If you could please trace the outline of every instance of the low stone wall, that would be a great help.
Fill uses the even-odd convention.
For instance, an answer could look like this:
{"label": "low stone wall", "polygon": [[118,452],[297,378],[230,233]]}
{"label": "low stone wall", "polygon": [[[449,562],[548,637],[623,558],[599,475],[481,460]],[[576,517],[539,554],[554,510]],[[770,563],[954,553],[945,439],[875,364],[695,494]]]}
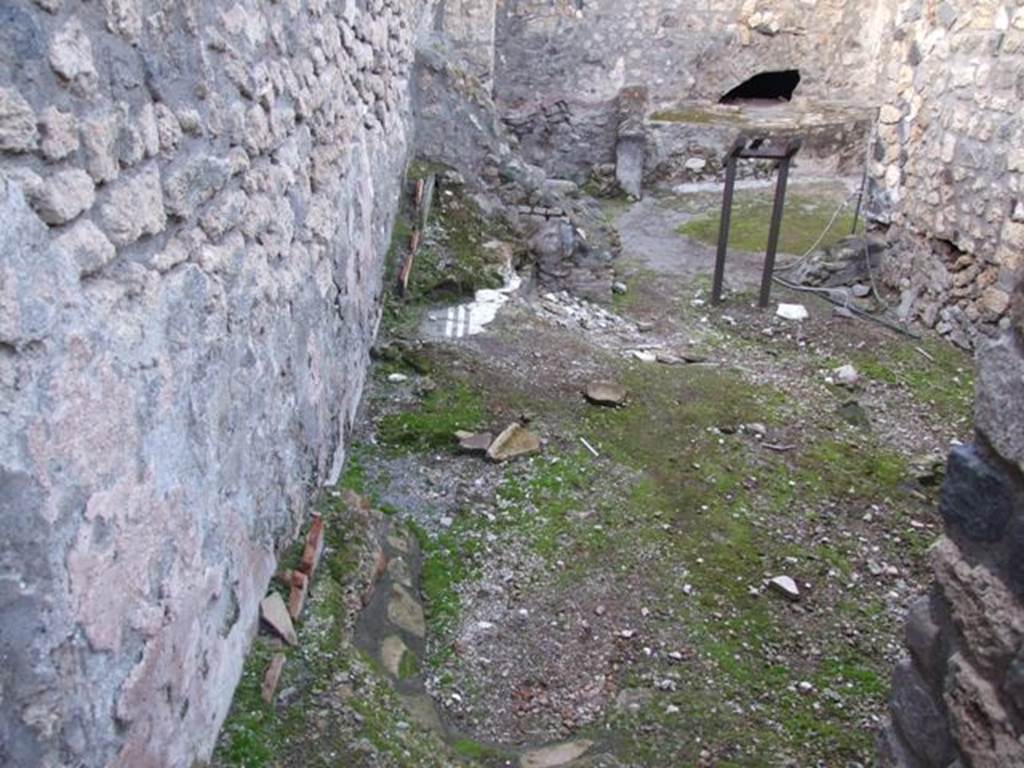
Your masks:
{"label": "low stone wall", "polygon": [[997,0],[905,0],[898,4],[893,39],[879,91],[883,96],[873,167],[872,215],[890,228],[890,239],[897,245],[885,279],[903,294],[904,314],[940,331],[962,346],[972,346],[978,333],[994,338],[1005,328],[1010,292],[1024,264],[1024,123],[1020,108],[1024,93],[1024,8]]}
{"label": "low stone wall", "polygon": [[344,439],[359,397],[378,314],[380,279],[409,143],[408,79],[417,27],[427,4],[411,0],[272,2],[268,0],[134,0],[81,3],[0,1],[0,461],[0,764],[15,766],[189,766],[209,752],[232,697],[278,548],[296,531],[314,487],[340,472]]}
{"label": "low stone wall", "polygon": [[964,766],[991,768],[1024,765],[1024,497],[1024,430],[1021,419],[1024,402],[1024,283],[1018,291],[1015,327],[996,341],[985,340],[979,347],[975,443],[955,448],[950,457],[940,505],[947,531],[931,551],[935,582],[930,592],[910,608],[906,628],[906,641],[910,654],[898,667],[893,677],[892,718],[882,741],[883,765],[905,768]]}

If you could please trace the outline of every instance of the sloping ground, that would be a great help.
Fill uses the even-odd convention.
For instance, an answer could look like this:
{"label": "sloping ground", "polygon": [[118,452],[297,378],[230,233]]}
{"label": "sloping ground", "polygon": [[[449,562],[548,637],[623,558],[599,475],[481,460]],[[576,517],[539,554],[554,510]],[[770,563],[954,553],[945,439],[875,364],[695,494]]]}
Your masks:
{"label": "sloping ground", "polygon": [[[834,315],[829,305],[797,295],[775,297],[807,304],[811,318],[797,324],[753,308],[750,293],[733,293],[722,308],[707,307],[707,276],[654,271],[651,264],[626,261],[621,267],[629,290],[604,310],[560,294],[514,300],[485,333],[453,343],[385,340],[344,484],[369,499],[408,552],[409,570],[387,568],[358,624],[344,591],[363,594],[357,531],[336,498],[336,535],[326,556],[334,586],[314,594],[314,610],[287,665],[276,705],[258,701],[259,655],[252,661],[217,758],[221,765],[375,765],[838,766],[871,764],[891,670],[899,654],[902,612],[926,579],[925,551],[938,532],[936,462],[969,428],[971,361],[951,349]],[[499,430],[519,421],[543,438],[543,453],[502,465],[458,452],[455,430]],[[596,379],[617,382],[630,392],[622,408],[592,406],[580,391]],[[426,614],[426,637],[391,609],[398,582]],[[835,369],[849,363],[860,372],[852,387],[836,383]],[[800,591],[794,602],[769,584],[783,575]],[[388,542],[383,559],[401,557]],[[417,711],[402,710],[400,693]]]}

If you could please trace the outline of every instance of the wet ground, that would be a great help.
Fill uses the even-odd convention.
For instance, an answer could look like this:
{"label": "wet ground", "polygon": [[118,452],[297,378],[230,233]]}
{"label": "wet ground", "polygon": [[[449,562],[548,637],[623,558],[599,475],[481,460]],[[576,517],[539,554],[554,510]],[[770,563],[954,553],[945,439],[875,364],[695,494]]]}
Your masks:
{"label": "wet ground", "polygon": [[[926,581],[926,549],[941,529],[934,506],[942,455],[970,429],[971,361],[950,347],[845,317],[814,296],[776,289],[773,300],[805,304],[809,319],[794,323],[753,305],[761,261],[753,251],[730,256],[730,291],[723,306],[709,306],[711,251],[697,226],[714,211],[714,196],[696,189],[608,207],[623,236],[618,270],[626,289],[603,307],[527,283],[479,333],[458,338],[383,338],[344,480],[324,509],[336,532],[326,558],[335,565],[300,631],[302,649],[291,654],[276,705],[254,700],[260,659],[251,660],[216,761],[228,765],[870,766],[892,669],[900,651],[902,614]],[[456,431],[496,433],[519,422],[543,441],[540,453],[502,464],[458,450]],[[798,217],[793,250],[814,239],[850,190],[847,184],[809,185],[807,217]],[[629,393],[622,407],[594,406],[581,393],[595,380],[621,384]],[[840,382],[839,367],[854,366],[857,381]],[[754,210],[770,190],[750,191]]]}

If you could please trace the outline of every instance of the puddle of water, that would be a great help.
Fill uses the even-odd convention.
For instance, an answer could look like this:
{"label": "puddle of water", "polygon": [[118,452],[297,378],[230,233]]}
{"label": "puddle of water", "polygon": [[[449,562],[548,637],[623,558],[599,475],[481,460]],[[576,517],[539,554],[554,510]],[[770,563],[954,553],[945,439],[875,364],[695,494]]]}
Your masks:
{"label": "puddle of water", "polygon": [[422,333],[425,338],[446,339],[457,339],[479,334],[495,319],[499,311],[520,288],[523,281],[517,273],[511,272],[505,285],[499,289],[482,289],[477,291],[472,302],[429,311],[423,323]]}

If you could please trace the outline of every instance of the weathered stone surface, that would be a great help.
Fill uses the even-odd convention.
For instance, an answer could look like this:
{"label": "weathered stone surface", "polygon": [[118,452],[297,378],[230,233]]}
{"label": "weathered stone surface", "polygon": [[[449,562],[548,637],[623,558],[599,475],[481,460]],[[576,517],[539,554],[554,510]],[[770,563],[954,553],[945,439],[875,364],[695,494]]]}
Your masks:
{"label": "weathered stone surface", "polygon": [[[2,110],[0,161],[0,513],[5,525],[0,561],[6,591],[0,602],[0,653],[6,668],[0,707],[0,763],[16,765],[181,766],[205,763],[226,713],[279,551],[308,512],[311,487],[338,478],[364,378],[392,221],[411,134],[409,83],[415,36],[430,5],[409,0],[329,4],[310,13],[266,0],[162,4],[149,0],[104,0],[86,5],[46,0],[6,3],[0,11],[0,90],[21,95],[14,111]],[[244,22],[230,28],[215,21],[232,9]],[[214,158],[195,175],[175,175],[203,158]],[[349,50],[358,43],[364,51],[360,64]]]}
{"label": "weathered stone surface", "polygon": [[82,23],[76,18],[71,18],[62,26],[52,38],[49,54],[49,61],[55,72],[66,81],[74,92],[82,96],[89,96],[97,90],[98,76],[94,61],[91,41]]}
{"label": "weathered stone surface", "polygon": [[929,765],[947,765],[954,759],[953,747],[943,703],[929,687],[910,660],[903,660],[897,667],[893,676],[893,697],[891,703],[893,718],[903,738],[913,751]]}
{"label": "weathered stone surface", "polygon": [[574,760],[581,757],[593,746],[593,742],[586,740],[578,740],[529,751],[523,754],[519,762],[520,768],[555,768],[569,764]]}
{"label": "weathered stone surface", "polygon": [[397,627],[419,638],[425,637],[426,629],[424,613],[421,605],[412,596],[409,591],[400,585],[394,584],[392,588],[392,593],[387,608],[388,619]]}
{"label": "weathered stone surface", "polygon": [[49,224],[58,225],[73,220],[83,212],[91,208],[95,200],[95,185],[88,174],[78,169],[72,169],[53,174],[43,182],[42,186],[33,192],[31,200],[33,207],[41,219]]}
{"label": "weathered stone surface", "polygon": [[460,450],[467,453],[486,453],[489,448],[494,441],[494,436],[491,432],[473,433],[465,432],[456,434]]}
{"label": "weathered stone surface", "polygon": [[585,392],[586,399],[597,405],[616,406],[620,406],[624,404],[628,395],[627,390],[622,386],[612,382],[593,382],[587,385]]}
{"label": "weathered stone surface", "polygon": [[290,645],[296,645],[298,641],[288,610],[283,599],[279,593],[273,592],[262,600],[260,604],[260,617],[272,632]]}
{"label": "weathered stone surface", "polygon": [[286,655],[279,653],[274,655],[266,671],[261,687],[261,697],[264,702],[268,704],[273,703],[275,695],[286,660]]}
{"label": "weathered stone surface", "polygon": [[98,272],[115,258],[116,250],[112,243],[92,221],[85,219],[76,223],[54,240],[54,246],[62,249],[69,254],[78,268],[78,276],[87,276]]}
{"label": "weathered stone surface", "polygon": [[101,206],[101,216],[103,227],[110,239],[117,245],[126,245],[134,242],[145,235],[154,235],[164,230],[167,225],[160,182],[160,173],[156,164],[150,164],[132,176],[120,178],[113,187],[107,201]]}
{"label": "weathered stone surface", "polygon": [[0,259],[0,343],[17,348],[46,338],[54,328],[63,304],[70,299],[71,268],[68,258],[61,253],[51,254],[47,228],[29,208],[19,186],[0,176],[0,230],[4,235],[4,257]]}
{"label": "weathered stone surface", "polygon": [[937,582],[950,609],[954,622],[970,648],[973,658],[987,670],[1003,670],[1024,643],[1024,606],[1000,576],[986,565],[967,563],[958,545],[944,536],[932,549],[932,561]]}
{"label": "weathered stone surface", "polygon": [[496,438],[487,451],[488,458],[496,462],[502,462],[539,452],[542,448],[539,436],[519,424],[513,424],[508,427]]}
{"label": "weathered stone surface", "polygon": [[1016,412],[1024,401],[1024,353],[1021,348],[1023,341],[1008,333],[996,340],[984,342],[978,350],[977,361],[977,395],[975,409],[975,425],[985,436],[994,449],[1006,460],[1015,463],[1024,472],[1024,430],[1016,420],[1007,416]]}
{"label": "weathered stone surface", "polygon": [[1024,744],[1019,739],[1020,733],[1016,732],[1015,723],[1001,702],[997,688],[973,667],[963,655],[957,654],[950,661],[950,678],[945,694],[953,736],[966,763],[974,768],[1003,768],[1007,766],[1024,765]]}
{"label": "weathered stone surface", "polygon": [[84,121],[81,126],[81,139],[85,157],[87,171],[97,183],[109,181],[117,177],[119,170],[116,145],[120,131],[120,116],[114,113]]}
{"label": "weathered stone surface", "polygon": [[193,214],[196,208],[209,200],[222,189],[230,177],[230,168],[227,160],[210,156],[190,159],[181,167],[169,173],[164,182],[164,198],[167,212],[180,218],[188,218]]}
{"label": "weathered stone surface", "polygon": [[408,648],[402,639],[396,635],[390,635],[382,641],[380,650],[381,660],[385,670],[394,677],[399,678],[404,655],[409,652]]}
{"label": "weathered stone surface", "polygon": [[906,644],[912,654],[915,661],[926,675],[936,678],[942,675],[943,649],[941,619],[936,616],[940,609],[938,597],[930,594],[921,597],[913,603],[908,611],[905,626],[905,636]]}
{"label": "weathered stone surface", "polygon": [[76,121],[73,113],[62,111],[52,106],[47,108],[41,113],[39,123],[41,134],[40,148],[44,157],[48,160],[55,161],[63,159],[78,149],[79,143]]}
{"label": "weathered stone surface", "polygon": [[985,459],[974,445],[957,446],[950,455],[940,501],[940,510],[947,524],[975,541],[994,542],[1001,538],[1011,517],[1024,503],[1020,490],[1004,469]]}
{"label": "weathered stone surface", "polygon": [[35,148],[37,140],[37,132],[35,115],[31,107],[17,91],[10,88],[0,87],[0,151],[21,152],[29,152]]}

